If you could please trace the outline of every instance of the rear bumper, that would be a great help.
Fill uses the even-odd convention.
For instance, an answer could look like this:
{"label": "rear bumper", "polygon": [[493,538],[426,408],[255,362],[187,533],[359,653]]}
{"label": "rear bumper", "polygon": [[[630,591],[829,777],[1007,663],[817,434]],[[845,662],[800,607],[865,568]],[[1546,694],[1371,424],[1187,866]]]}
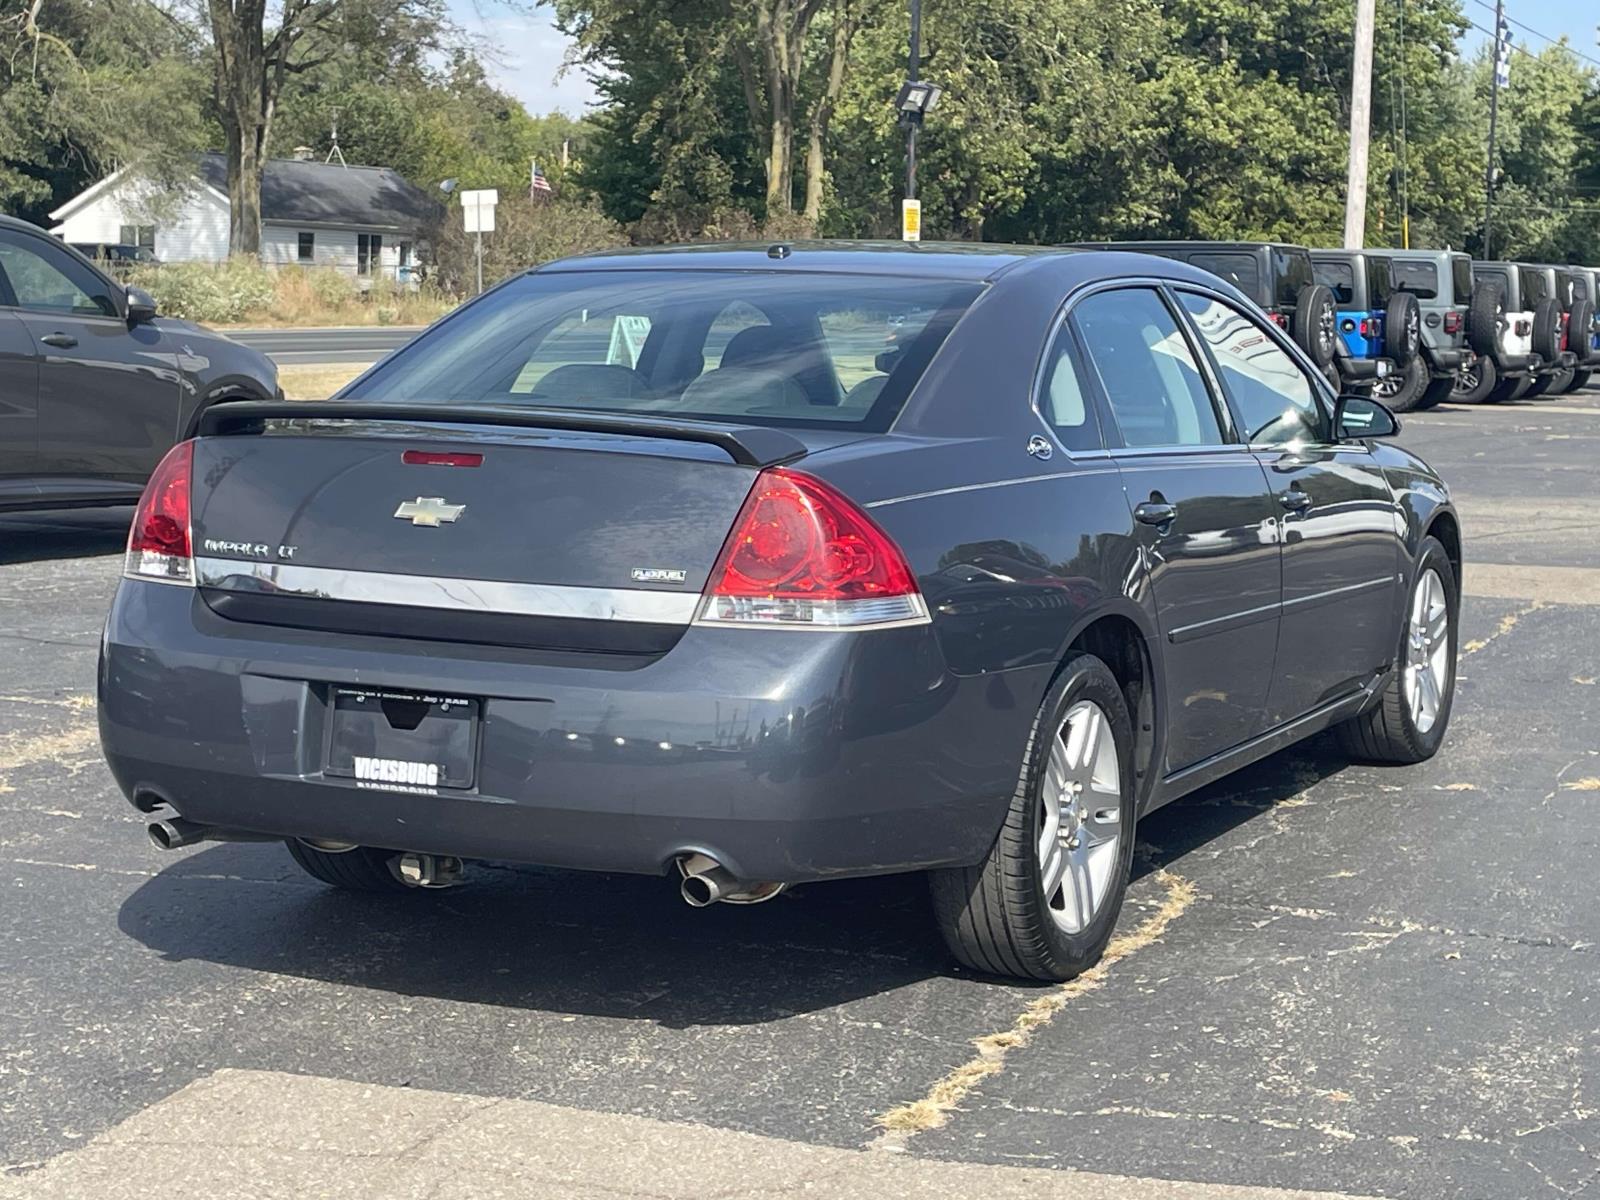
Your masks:
{"label": "rear bumper", "polygon": [[[125,580],[112,605],[99,664],[100,732],[107,760],[123,793],[142,810],[163,803],[193,821],[257,833],[585,869],[658,874],[683,852],[709,853],[743,879],[793,882],[976,862],[986,852],[1002,821],[1047,672],[1034,669],[966,679],[949,673],[929,626],[854,633],[690,628],[671,652],[627,670],[598,658],[266,627],[219,618],[188,588]],[[331,688],[337,685],[413,690],[484,699],[475,788],[462,791],[399,790],[322,775]]]}
{"label": "rear bumper", "polygon": [[1471,365],[1477,356],[1469,349],[1453,347],[1438,347],[1424,346],[1424,352],[1433,371],[1440,376],[1453,375],[1463,367]]}
{"label": "rear bumper", "polygon": [[1373,358],[1358,358],[1341,356],[1336,361],[1341,377],[1348,380],[1370,381],[1378,379],[1378,360]]}

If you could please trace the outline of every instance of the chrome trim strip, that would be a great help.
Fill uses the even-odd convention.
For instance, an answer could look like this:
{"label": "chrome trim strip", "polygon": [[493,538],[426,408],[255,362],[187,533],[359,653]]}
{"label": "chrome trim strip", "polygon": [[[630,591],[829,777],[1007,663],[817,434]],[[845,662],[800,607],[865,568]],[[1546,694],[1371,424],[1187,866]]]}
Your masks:
{"label": "chrome trim strip", "polygon": [[412,575],[215,558],[195,558],[198,586],[229,591],[326,599],[375,604],[587,620],[609,620],[686,626],[693,620],[701,595],[638,589],[617,589]]}
{"label": "chrome trim strip", "polygon": [[1396,576],[1385,576],[1353,584],[1339,587],[1285,601],[1283,607],[1285,611],[1298,611],[1305,608],[1313,607],[1357,593],[1396,585]]}
{"label": "chrome trim strip", "polygon": [[1280,613],[1296,612],[1340,599],[1357,593],[1393,585],[1395,581],[1394,577],[1386,576],[1379,578],[1342,586],[1291,600],[1249,609],[1170,630],[1167,636],[1172,644],[1181,644],[1203,637],[1260,622]]}
{"label": "chrome trim strip", "polygon": [[1084,476],[1113,473],[1113,469],[1101,468],[1075,468],[1065,471],[938,489],[869,502],[863,507],[871,509],[912,501],[996,488],[1041,482],[1076,476]]}

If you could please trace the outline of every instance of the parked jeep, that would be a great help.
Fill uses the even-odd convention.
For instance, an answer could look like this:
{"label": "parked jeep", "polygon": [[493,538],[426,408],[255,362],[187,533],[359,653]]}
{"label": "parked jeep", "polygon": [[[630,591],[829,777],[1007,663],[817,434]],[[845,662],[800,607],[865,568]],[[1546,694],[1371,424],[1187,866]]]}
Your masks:
{"label": "parked jeep", "polygon": [[[1415,407],[1430,407],[1448,398],[1475,399],[1469,387],[1462,387],[1464,375],[1469,371],[1474,384],[1482,381],[1482,368],[1476,368],[1480,356],[1492,355],[1499,336],[1499,314],[1492,285],[1475,280],[1470,257],[1466,253],[1443,250],[1395,250],[1368,251],[1388,259],[1393,267],[1395,286],[1416,296],[1422,314],[1420,367],[1413,375],[1425,374],[1422,397]],[[1474,322],[1474,295],[1484,293]],[[1492,360],[1487,370],[1493,374]]]}
{"label": "parked jeep", "polygon": [[1316,280],[1310,250],[1300,245],[1268,242],[1150,241],[1076,243],[1080,248],[1104,250],[1108,248],[1154,254],[1182,261],[1207,271],[1238,287],[1299,345],[1328,378],[1337,391],[1341,386],[1341,373],[1332,366],[1337,358],[1342,357],[1333,292]]}
{"label": "parked jeep", "polygon": [[1386,258],[1365,250],[1318,250],[1311,251],[1317,281],[1330,289],[1335,297],[1338,331],[1346,353],[1336,359],[1343,391],[1355,383],[1376,379],[1376,393],[1392,410],[1405,411],[1418,407],[1427,381],[1426,369],[1418,361],[1421,333],[1420,308],[1414,295],[1396,288],[1391,264]]}
{"label": "parked jeep", "polygon": [[1535,269],[1550,288],[1558,306],[1557,326],[1559,331],[1556,359],[1544,362],[1523,394],[1528,396],[1561,395],[1573,388],[1579,364],[1588,362],[1591,350],[1590,339],[1584,335],[1592,328],[1594,311],[1591,290],[1582,268],[1539,264]]}
{"label": "parked jeep", "polygon": [[[1474,398],[1486,403],[1498,403],[1517,398],[1530,387],[1541,364],[1560,358],[1559,308],[1554,297],[1555,284],[1553,271],[1547,275],[1529,264],[1473,260],[1474,277],[1488,283],[1483,296],[1493,298],[1500,335],[1490,358],[1492,366],[1480,367],[1476,378],[1463,380],[1464,391],[1457,391],[1458,398]],[[1476,316],[1478,299],[1475,295],[1474,312]]]}
{"label": "parked jeep", "polygon": [[[1569,346],[1578,357],[1573,379],[1566,391],[1575,391],[1585,387],[1600,368],[1600,268],[1586,267],[1571,267],[1567,269],[1576,277],[1575,295],[1587,302],[1591,317],[1589,329],[1584,332],[1580,323],[1575,325],[1569,318]],[[1573,331],[1575,327],[1580,331],[1574,340]]]}

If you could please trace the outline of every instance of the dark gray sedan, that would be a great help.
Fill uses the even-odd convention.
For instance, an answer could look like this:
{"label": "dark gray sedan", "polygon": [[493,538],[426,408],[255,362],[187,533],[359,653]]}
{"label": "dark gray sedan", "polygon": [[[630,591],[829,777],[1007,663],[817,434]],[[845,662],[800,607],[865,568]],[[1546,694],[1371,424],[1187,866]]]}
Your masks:
{"label": "dark gray sedan", "polygon": [[936,916],[957,959],[980,971],[1059,980],[1097,961],[1122,904],[1138,816],[1329,726],[1363,759],[1410,764],[1436,753],[1451,715],[1462,539],[1446,486],[1421,460],[1387,442],[1396,420],[1372,399],[1336,397],[1292,341],[1228,284],[1186,264],[1134,254],[980,246],[817,244],[621,252],[551,264],[514,279],[448,317],[324,404],[220,403],[155,474],[137,515],[100,666],[100,734],[116,780],[168,848],[211,838],[282,838],[303,868],[330,884],[372,890],[451,884],[473,857],[617,872],[677,873],[690,903],[763,901],[790,884],[888,872],[930,871]]}
{"label": "dark gray sedan", "polygon": [[278,394],[275,367],[262,354],[186,321],[159,317],[150,295],[112,279],[78,253],[29,223],[0,216],[0,510],[134,503],[162,455],[192,431],[202,409],[220,399],[270,399]]}

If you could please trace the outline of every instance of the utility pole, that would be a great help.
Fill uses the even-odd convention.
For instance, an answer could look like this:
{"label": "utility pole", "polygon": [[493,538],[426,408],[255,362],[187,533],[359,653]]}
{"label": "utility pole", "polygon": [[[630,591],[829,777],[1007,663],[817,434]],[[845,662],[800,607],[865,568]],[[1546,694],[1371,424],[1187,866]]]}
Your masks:
{"label": "utility pole", "polygon": [[1349,153],[1344,243],[1345,249],[1361,249],[1364,245],[1371,116],[1371,85],[1375,16],[1375,0],[1356,0],[1350,115]]}
{"label": "utility pole", "polygon": [[1498,99],[1499,92],[1509,81],[1510,34],[1509,24],[1505,21],[1503,0],[1496,0],[1495,23],[1495,49],[1491,92],[1485,184],[1485,213],[1483,227],[1483,259],[1492,260],[1492,206],[1496,179],[1495,157]]}

